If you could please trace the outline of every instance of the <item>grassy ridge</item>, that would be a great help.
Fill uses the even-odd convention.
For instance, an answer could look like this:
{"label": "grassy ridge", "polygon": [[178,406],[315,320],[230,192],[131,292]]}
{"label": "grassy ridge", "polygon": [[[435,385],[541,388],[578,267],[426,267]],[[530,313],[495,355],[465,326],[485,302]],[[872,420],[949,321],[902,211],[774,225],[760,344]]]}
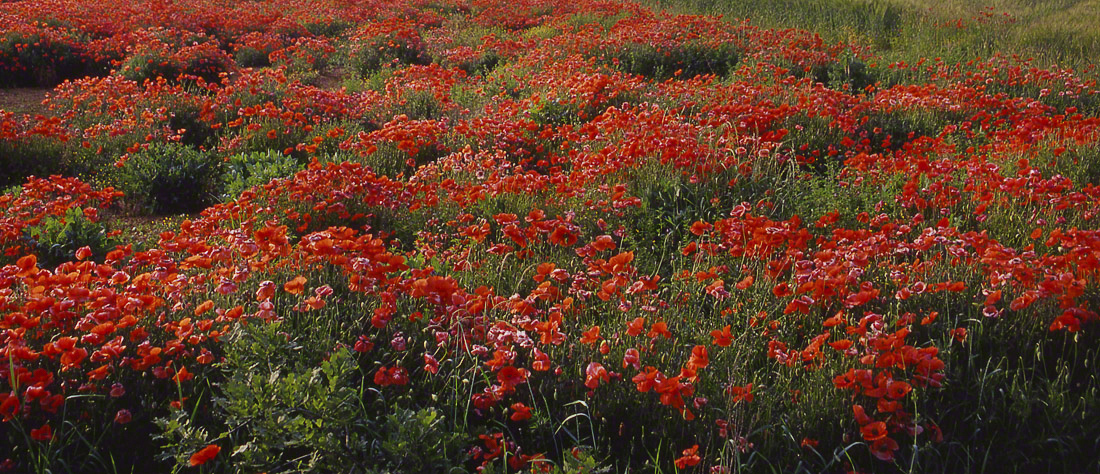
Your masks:
{"label": "grassy ridge", "polygon": [[1012,1],[965,0],[946,2],[923,0],[751,0],[739,1],[708,0],[657,0],[649,3],[675,12],[719,14],[729,17],[750,19],[754,25],[775,28],[800,28],[817,32],[830,41],[846,41],[873,46],[885,62],[940,57],[950,62],[965,61],[998,53],[1034,57],[1040,63],[1057,63],[1077,69],[1091,69],[1100,50],[1100,0]]}

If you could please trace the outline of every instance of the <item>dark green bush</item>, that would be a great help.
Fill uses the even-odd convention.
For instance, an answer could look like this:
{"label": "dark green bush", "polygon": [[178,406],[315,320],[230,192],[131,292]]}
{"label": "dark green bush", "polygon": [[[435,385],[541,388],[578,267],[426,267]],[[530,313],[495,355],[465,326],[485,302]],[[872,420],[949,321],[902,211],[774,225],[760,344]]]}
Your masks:
{"label": "dark green bush", "polygon": [[230,71],[233,67],[233,59],[213,42],[207,42],[175,49],[169,44],[153,44],[141,49],[130,56],[123,62],[120,72],[123,77],[140,83],[146,80],[155,80],[159,77],[175,82],[183,76],[199,78],[207,82],[218,82],[222,73]]}
{"label": "dark green bush", "polygon": [[56,140],[40,137],[32,137],[24,139],[0,141],[0,187],[22,184],[30,176],[48,176],[54,174],[65,174],[65,166],[62,157],[65,151],[65,146]]}
{"label": "dark green bush", "polygon": [[82,53],[80,44],[70,38],[68,42],[45,34],[11,31],[0,35],[0,86],[40,86],[51,87],[63,80],[82,77],[88,72],[88,62]]}
{"label": "dark green bush", "polygon": [[123,62],[120,72],[123,77],[140,83],[146,80],[155,80],[158,76],[170,80],[176,80],[185,67],[177,60],[165,51],[150,49],[133,54]]}
{"label": "dark green bush", "polygon": [[349,66],[361,76],[365,78],[386,66],[395,64],[414,65],[427,65],[433,61],[420,41],[401,38],[394,39],[382,36],[368,40],[349,54]]}
{"label": "dark green bush", "polygon": [[605,61],[615,65],[624,72],[658,80],[663,80],[675,77],[687,79],[698,75],[713,74],[721,77],[727,75],[739,61],[740,52],[738,48],[731,44],[709,45],[693,43],[687,43],[681,46],[668,50],[645,44],[632,44],[612,52],[604,57]]}
{"label": "dark green bush", "polygon": [[173,132],[181,132],[181,143],[194,147],[209,147],[215,144],[216,131],[209,122],[202,120],[201,115],[201,106],[193,101],[179,100],[173,100],[167,105],[171,112],[167,125]]}
{"label": "dark green bush", "polygon": [[220,193],[222,169],[220,160],[214,158],[185,145],[174,143],[152,145],[131,155],[116,175],[117,187],[123,191],[130,202],[153,214],[170,214],[196,212],[212,204]]}
{"label": "dark green bush", "polygon": [[253,47],[247,46],[237,50],[234,56],[234,59],[239,67],[246,68],[258,68],[270,66],[271,62],[269,57],[269,53],[265,52]]}

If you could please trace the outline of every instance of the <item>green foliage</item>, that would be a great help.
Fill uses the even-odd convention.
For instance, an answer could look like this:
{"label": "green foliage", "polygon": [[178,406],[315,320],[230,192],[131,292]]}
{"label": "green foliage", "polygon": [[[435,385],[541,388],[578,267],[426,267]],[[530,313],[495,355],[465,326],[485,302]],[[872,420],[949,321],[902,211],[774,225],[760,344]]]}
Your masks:
{"label": "green foliage", "polygon": [[232,58],[213,43],[201,43],[183,47],[177,51],[164,47],[149,47],[143,48],[132,54],[123,62],[119,72],[124,77],[135,82],[154,81],[160,76],[171,82],[179,80],[181,75],[197,77],[209,83],[218,82],[221,74],[232,69]]}
{"label": "green foliage", "polygon": [[52,267],[64,262],[73,260],[77,249],[87,246],[92,250],[92,259],[100,260],[119,243],[117,239],[108,236],[107,226],[100,222],[92,222],[79,208],[71,208],[64,216],[47,218],[38,225],[24,230],[24,238],[44,267]]}
{"label": "green foliage", "polygon": [[639,75],[658,80],[663,80],[675,77],[687,79],[698,75],[713,74],[721,77],[727,75],[739,61],[740,53],[737,47],[731,44],[712,45],[697,43],[688,43],[668,50],[644,44],[633,44],[618,50],[603,58],[607,62],[616,66],[625,72]]}
{"label": "green foliage", "polygon": [[321,37],[334,38],[338,37],[351,28],[356,25],[352,22],[336,18],[327,18],[309,22],[303,24],[303,26],[312,36]]}
{"label": "green foliage", "polygon": [[530,112],[531,119],[540,124],[558,126],[566,124],[577,124],[581,123],[578,109],[575,105],[555,100],[548,100],[540,103],[535,109]]}
{"label": "green foliage", "polygon": [[174,82],[184,70],[184,65],[164,51],[147,49],[131,55],[123,62],[119,72],[124,78],[138,82],[155,81],[158,76]]}
{"label": "green foliage", "polygon": [[447,430],[445,420],[435,408],[422,408],[417,410],[397,408],[395,412],[386,415],[381,427],[385,437],[378,442],[385,472],[437,472],[442,473],[465,472],[458,463],[464,459],[463,449],[465,444],[462,434]]}
{"label": "green foliage", "polygon": [[380,112],[380,122],[386,122],[399,115],[404,115],[413,120],[427,120],[440,118],[443,114],[443,106],[437,98],[429,91],[411,91],[404,94],[400,104]]}
{"label": "green foliage", "polygon": [[[944,390],[933,395],[933,406],[939,407],[934,417],[946,433],[957,433],[956,437],[923,453],[917,465],[920,471],[1050,472],[1092,471],[1100,467],[1100,462],[1091,453],[1100,437],[1100,427],[1095,422],[1100,404],[1100,382],[1093,368],[1100,359],[1094,325],[1075,335],[1049,332],[1045,326],[1034,321],[989,320],[967,320],[970,332],[966,342],[942,342],[949,347],[945,361],[949,369]],[[991,427],[1013,427],[1007,430]],[[1056,311],[1052,304],[1047,310]]]}
{"label": "green foliage", "polygon": [[181,143],[194,147],[210,147],[215,143],[216,132],[209,123],[201,119],[201,107],[193,101],[171,101],[167,106],[171,112],[167,125],[174,133],[179,133],[181,137]]}
{"label": "green foliage", "polygon": [[63,156],[66,146],[56,140],[39,137],[31,137],[20,140],[0,140],[0,187],[21,184],[30,176],[45,176],[62,173],[65,168]]}
{"label": "green foliage", "polygon": [[289,177],[303,168],[299,161],[278,151],[270,150],[264,152],[250,152],[232,156],[226,164],[224,195],[231,200],[242,192],[255,186],[266,184],[273,179]]}
{"label": "green foliage", "polygon": [[63,80],[81,77],[89,71],[90,62],[86,60],[72,37],[67,41],[61,41],[51,36],[39,33],[28,34],[17,31],[10,31],[0,35],[0,87],[20,86],[25,87],[30,86],[51,87]]}
{"label": "green foliage", "polygon": [[400,408],[386,402],[376,390],[364,388],[365,379],[351,351],[345,347],[326,354],[302,345],[302,341],[283,332],[281,323],[242,326],[228,344],[225,361],[220,365],[225,378],[215,387],[214,413],[191,413],[181,410],[159,420],[167,446],[165,458],[185,466],[189,455],[210,444],[217,444],[225,448],[219,459],[226,461],[215,468],[222,472],[338,472],[361,473],[386,472],[461,472],[464,442],[461,434],[444,429],[445,423],[439,412],[431,408],[418,409]]}
{"label": "green foliage", "polygon": [[360,48],[349,55],[348,61],[351,69],[357,72],[359,76],[365,78],[384,68],[395,64],[416,65],[430,64],[433,60],[420,43],[401,39],[390,40],[386,38],[378,38],[373,40],[369,40]]}
{"label": "green foliage", "polygon": [[238,66],[244,68],[257,68],[270,66],[271,62],[268,53],[253,47],[246,46],[237,50],[234,55],[234,59]]}
{"label": "green foliage", "polygon": [[124,192],[128,200],[148,212],[155,214],[167,214],[196,212],[212,204],[220,193],[222,168],[220,160],[185,145],[174,143],[159,143],[132,154],[115,176],[116,186]]}

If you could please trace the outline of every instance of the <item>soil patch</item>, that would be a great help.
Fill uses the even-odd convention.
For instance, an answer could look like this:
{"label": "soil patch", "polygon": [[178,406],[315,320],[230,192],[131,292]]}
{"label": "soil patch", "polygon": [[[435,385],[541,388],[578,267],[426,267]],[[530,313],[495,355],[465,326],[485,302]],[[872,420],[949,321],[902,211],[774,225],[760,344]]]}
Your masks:
{"label": "soil patch", "polygon": [[47,109],[42,103],[46,94],[52,89],[46,88],[10,88],[6,89],[0,89],[0,110],[5,110],[18,114],[43,115],[47,115]]}

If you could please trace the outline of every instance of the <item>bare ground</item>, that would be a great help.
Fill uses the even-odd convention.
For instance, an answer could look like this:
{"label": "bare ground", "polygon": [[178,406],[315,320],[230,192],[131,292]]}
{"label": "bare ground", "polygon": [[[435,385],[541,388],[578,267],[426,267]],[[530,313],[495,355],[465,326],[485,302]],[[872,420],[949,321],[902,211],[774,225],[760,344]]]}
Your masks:
{"label": "bare ground", "polygon": [[45,98],[46,93],[52,90],[47,88],[10,88],[6,89],[0,89],[0,110],[4,110],[20,114],[46,114],[47,108],[41,103]]}

